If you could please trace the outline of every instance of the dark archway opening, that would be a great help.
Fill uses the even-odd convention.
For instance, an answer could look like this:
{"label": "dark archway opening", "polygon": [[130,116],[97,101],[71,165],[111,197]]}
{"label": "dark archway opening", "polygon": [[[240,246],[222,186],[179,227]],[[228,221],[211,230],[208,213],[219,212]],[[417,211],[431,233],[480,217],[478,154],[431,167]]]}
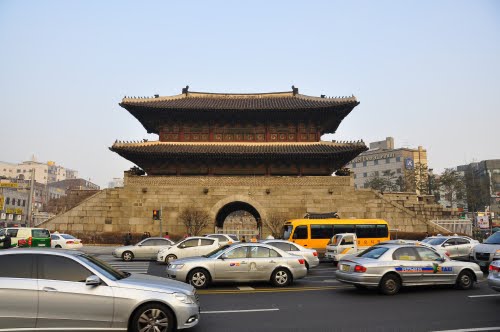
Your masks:
{"label": "dark archway opening", "polygon": [[222,232],[240,235],[252,236],[259,235],[260,237],[261,229],[261,217],[258,211],[251,205],[247,203],[239,201],[228,203],[220,209],[216,216],[216,222],[215,224],[217,232]]}

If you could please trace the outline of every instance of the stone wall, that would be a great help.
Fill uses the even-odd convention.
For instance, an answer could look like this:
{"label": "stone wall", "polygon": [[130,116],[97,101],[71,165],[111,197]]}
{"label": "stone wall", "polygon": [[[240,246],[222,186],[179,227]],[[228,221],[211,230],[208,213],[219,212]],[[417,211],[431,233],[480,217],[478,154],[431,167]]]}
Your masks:
{"label": "stone wall", "polygon": [[[394,201],[372,190],[354,190],[352,177],[251,177],[247,176],[215,177],[197,177],[139,176],[130,175],[126,173],[124,187],[102,190],[72,209],[49,220],[42,225],[53,231],[126,232],[140,233],[147,231],[154,235],[159,235],[159,222],[152,220],[152,209],[163,209],[163,231],[168,231],[172,234],[185,234],[185,228],[178,219],[180,212],[187,208],[205,209],[214,221],[218,212],[227,204],[237,201],[247,203],[254,207],[263,219],[272,214],[283,214],[291,218],[302,218],[306,212],[328,212],[337,211],[341,218],[381,218],[390,222],[390,227],[409,232],[416,231],[420,232],[433,231],[427,220],[437,219],[446,212],[437,206],[422,204],[412,199],[408,199],[409,205],[401,204],[401,200]],[[215,227],[213,223],[206,228],[206,232],[213,232]],[[264,228],[263,237],[270,233]]]}

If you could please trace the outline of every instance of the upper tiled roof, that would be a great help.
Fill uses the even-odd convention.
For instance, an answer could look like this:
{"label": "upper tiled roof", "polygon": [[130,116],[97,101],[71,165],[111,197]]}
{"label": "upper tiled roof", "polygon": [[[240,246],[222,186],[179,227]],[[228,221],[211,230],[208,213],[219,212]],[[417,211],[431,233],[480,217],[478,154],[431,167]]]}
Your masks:
{"label": "upper tiled roof", "polygon": [[124,97],[120,105],[126,109],[128,106],[149,108],[168,109],[217,110],[270,110],[313,109],[330,108],[343,105],[357,105],[358,101],[354,96],[348,97],[315,97],[298,94],[298,89],[293,88],[293,91],[287,92],[262,93],[252,94],[227,94],[219,93],[189,92],[186,87],[180,95],[161,97],[157,95],[154,97]]}
{"label": "upper tiled roof", "polygon": [[214,157],[229,157],[260,158],[264,157],[271,158],[281,155],[303,157],[307,156],[316,157],[333,157],[340,153],[356,152],[356,155],[363,151],[368,150],[363,141],[342,143],[332,142],[299,142],[277,143],[251,143],[229,142],[225,143],[203,142],[196,143],[190,142],[161,142],[157,141],[149,142],[137,142],[133,143],[116,141],[109,149],[125,157],[125,155],[142,155],[170,157],[192,156],[199,155]]}

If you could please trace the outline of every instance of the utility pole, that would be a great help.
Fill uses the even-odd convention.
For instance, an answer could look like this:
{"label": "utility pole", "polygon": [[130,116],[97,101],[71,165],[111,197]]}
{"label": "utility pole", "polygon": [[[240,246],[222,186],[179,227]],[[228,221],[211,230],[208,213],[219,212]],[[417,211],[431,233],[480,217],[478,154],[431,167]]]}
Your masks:
{"label": "utility pole", "polygon": [[28,227],[34,226],[33,223],[33,202],[35,182],[35,168],[32,168],[31,171],[30,191],[30,193],[28,201],[28,217],[27,221]]}
{"label": "utility pole", "polygon": [[160,214],[159,223],[160,221],[159,225],[160,227],[159,226],[160,232],[160,237],[162,237],[162,226],[163,212],[163,208],[161,204],[160,210]]}

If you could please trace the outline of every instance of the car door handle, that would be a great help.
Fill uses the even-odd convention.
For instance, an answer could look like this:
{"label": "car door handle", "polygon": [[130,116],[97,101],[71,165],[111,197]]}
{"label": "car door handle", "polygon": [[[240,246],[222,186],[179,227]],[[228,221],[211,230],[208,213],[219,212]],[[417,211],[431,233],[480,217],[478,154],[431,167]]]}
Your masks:
{"label": "car door handle", "polygon": [[271,259],[270,263],[276,263],[276,261],[272,260]]}
{"label": "car door handle", "polygon": [[55,288],[49,287],[44,287],[42,290],[45,292],[56,292],[57,290]]}

